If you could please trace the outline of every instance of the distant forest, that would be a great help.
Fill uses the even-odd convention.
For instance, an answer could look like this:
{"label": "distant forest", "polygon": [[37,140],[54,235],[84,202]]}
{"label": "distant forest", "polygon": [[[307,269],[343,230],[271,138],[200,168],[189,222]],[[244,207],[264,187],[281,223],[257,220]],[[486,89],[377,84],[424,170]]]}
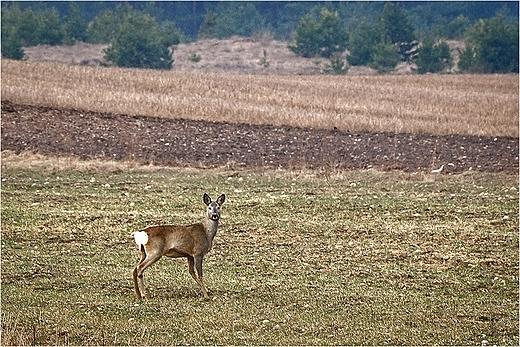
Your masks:
{"label": "distant forest", "polygon": [[[129,4],[137,10],[151,14],[159,23],[172,21],[181,32],[185,42],[197,39],[201,26],[207,19],[208,12],[223,20],[220,29],[220,37],[225,38],[233,35],[248,36],[259,33],[268,33],[277,39],[291,40],[301,18],[308,13],[318,12],[322,7],[339,13],[339,17],[350,30],[356,28],[362,21],[375,22],[385,6],[385,2],[346,2],[342,1],[278,2],[265,1],[243,2],[188,1],[129,2],[108,1],[80,1],[75,3],[83,20],[88,23],[100,14],[107,10],[115,11],[122,4]],[[403,1],[394,3],[406,11],[419,37],[442,31],[459,16],[465,17],[471,24],[480,19],[490,18],[500,13],[513,22],[519,22],[519,3],[515,1],[504,2],[498,1],[425,2]],[[22,10],[29,8],[38,11],[55,8],[63,19],[70,15],[71,2],[65,1],[22,2],[12,1],[2,1],[2,7],[16,5]],[[450,32],[440,36],[453,36]]]}
{"label": "distant forest", "polygon": [[116,2],[70,1],[66,2],[3,2],[1,22],[2,40],[2,58],[25,60],[24,46],[72,44],[81,42],[110,44],[105,50],[104,63],[124,67],[160,69],[172,69],[174,61],[172,52],[177,44],[202,39],[226,39],[233,36],[250,37],[267,37],[290,41],[288,49],[301,56],[308,58],[320,56],[329,60],[330,73],[345,74],[351,66],[362,65],[371,67],[382,73],[394,71],[399,62],[417,63],[417,73],[448,73],[455,64],[447,39],[465,41],[465,48],[459,51],[458,70],[464,73],[518,73],[518,2],[312,2],[276,2],[260,1],[238,2],[229,1],[213,2],[192,1],[188,2]]}

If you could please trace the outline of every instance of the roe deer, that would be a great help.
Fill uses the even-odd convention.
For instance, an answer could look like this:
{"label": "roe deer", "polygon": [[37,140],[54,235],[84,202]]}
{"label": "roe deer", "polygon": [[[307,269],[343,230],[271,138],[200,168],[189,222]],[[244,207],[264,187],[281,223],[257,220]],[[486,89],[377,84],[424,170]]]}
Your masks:
{"label": "roe deer", "polygon": [[[185,226],[176,226],[170,225],[152,226],[138,232],[133,233],[134,239],[140,250],[141,254],[141,259],[137,266],[133,271],[133,275],[135,294],[137,299],[147,298],[143,278],[143,271],[156,262],[163,256],[178,258],[184,257],[188,259],[189,273],[201,287],[205,299],[209,298],[207,291],[203,282],[202,265],[204,255],[212,248],[213,240],[216,234],[220,217],[220,206],[225,202],[225,194],[220,195],[214,203],[208,194],[204,193],[203,200],[207,208],[206,218],[204,222]],[[140,287],[141,287],[143,296],[141,294]]]}

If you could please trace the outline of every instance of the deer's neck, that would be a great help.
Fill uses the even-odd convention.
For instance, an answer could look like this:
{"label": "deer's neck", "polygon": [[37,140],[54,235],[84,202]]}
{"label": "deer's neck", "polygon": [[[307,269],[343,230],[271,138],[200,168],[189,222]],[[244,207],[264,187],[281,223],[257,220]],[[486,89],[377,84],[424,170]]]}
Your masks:
{"label": "deer's neck", "polygon": [[207,236],[210,241],[212,241],[214,238],[216,234],[218,228],[219,220],[215,221],[208,218],[209,219],[206,219],[205,225],[204,225]]}

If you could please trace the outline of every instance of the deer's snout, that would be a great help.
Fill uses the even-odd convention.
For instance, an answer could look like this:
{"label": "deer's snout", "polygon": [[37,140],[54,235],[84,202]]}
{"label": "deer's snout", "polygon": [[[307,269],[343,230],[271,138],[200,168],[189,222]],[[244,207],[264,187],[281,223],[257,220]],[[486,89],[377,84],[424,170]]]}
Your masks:
{"label": "deer's snout", "polygon": [[211,219],[214,220],[218,220],[220,216],[218,215],[220,214],[214,213],[212,214],[211,215]]}

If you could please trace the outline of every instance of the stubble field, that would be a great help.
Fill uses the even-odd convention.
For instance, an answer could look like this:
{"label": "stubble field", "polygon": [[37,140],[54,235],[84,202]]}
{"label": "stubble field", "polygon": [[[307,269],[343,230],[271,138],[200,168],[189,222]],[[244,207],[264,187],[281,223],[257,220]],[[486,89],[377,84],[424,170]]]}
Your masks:
{"label": "stubble field", "polygon": [[[256,76],[137,71],[2,61],[2,345],[398,345],[518,345],[518,172],[518,76],[383,76],[338,78],[329,76]],[[147,165],[127,157],[110,156],[125,142],[102,141],[109,155],[80,157],[72,151],[94,134],[89,126],[101,120],[112,120],[136,115],[142,127],[152,117],[202,123],[201,128],[214,132],[233,124],[253,123],[261,126],[272,123],[291,134],[297,127],[314,139],[324,130],[331,139],[363,131],[367,139],[404,131],[409,142],[426,133],[437,143],[442,136],[453,136],[462,142],[429,154],[428,165],[395,171],[354,170],[318,165],[311,170],[305,165],[275,170],[258,158],[252,165],[221,164],[208,166],[206,156],[183,163],[184,168]],[[188,275],[186,261],[163,259],[147,271],[146,280],[153,298],[146,303],[134,300],[131,271],[140,258],[129,233],[155,223],[189,224],[203,217],[202,193],[227,194],[215,246],[204,261],[205,279],[212,300],[203,300],[197,284]],[[466,152],[450,157],[456,150],[468,150],[468,137],[490,152],[488,157],[509,158],[497,173],[475,166],[451,175],[449,162],[460,164],[470,162]],[[187,131],[159,121],[157,130],[175,134]],[[199,154],[209,143],[203,140],[190,143]],[[102,134],[118,137],[118,129],[105,125]],[[267,145],[262,152],[280,158],[280,153]],[[440,175],[429,172],[440,165],[447,167]],[[30,125],[41,124],[39,136],[32,132]],[[161,147],[177,137],[157,139]],[[5,148],[15,136],[17,148]],[[259,136],[269,145],[269,131]],[[367,154],[363,159],[370,163],[376,158]],[[61,149],[45,153],[45,146]],[[219,146],[213,137],[208,146]],[[313,149],[300,145],[305,153]]]}
{"label": "stubble field", "polygon": [[404,133],[454,134],[484,136],[518,136],[519,102],[518,75],[431,75],[335,76],[320,75],[308,76],[252,75],[175,71],[161,72],[146,70],[74,66],[45,62],[19,62],[2,60],[2,99],[17,103],[118,114],[237,123],[283,125],[322,129],[336,128],[343,131],[357,132],[362,131]]}

